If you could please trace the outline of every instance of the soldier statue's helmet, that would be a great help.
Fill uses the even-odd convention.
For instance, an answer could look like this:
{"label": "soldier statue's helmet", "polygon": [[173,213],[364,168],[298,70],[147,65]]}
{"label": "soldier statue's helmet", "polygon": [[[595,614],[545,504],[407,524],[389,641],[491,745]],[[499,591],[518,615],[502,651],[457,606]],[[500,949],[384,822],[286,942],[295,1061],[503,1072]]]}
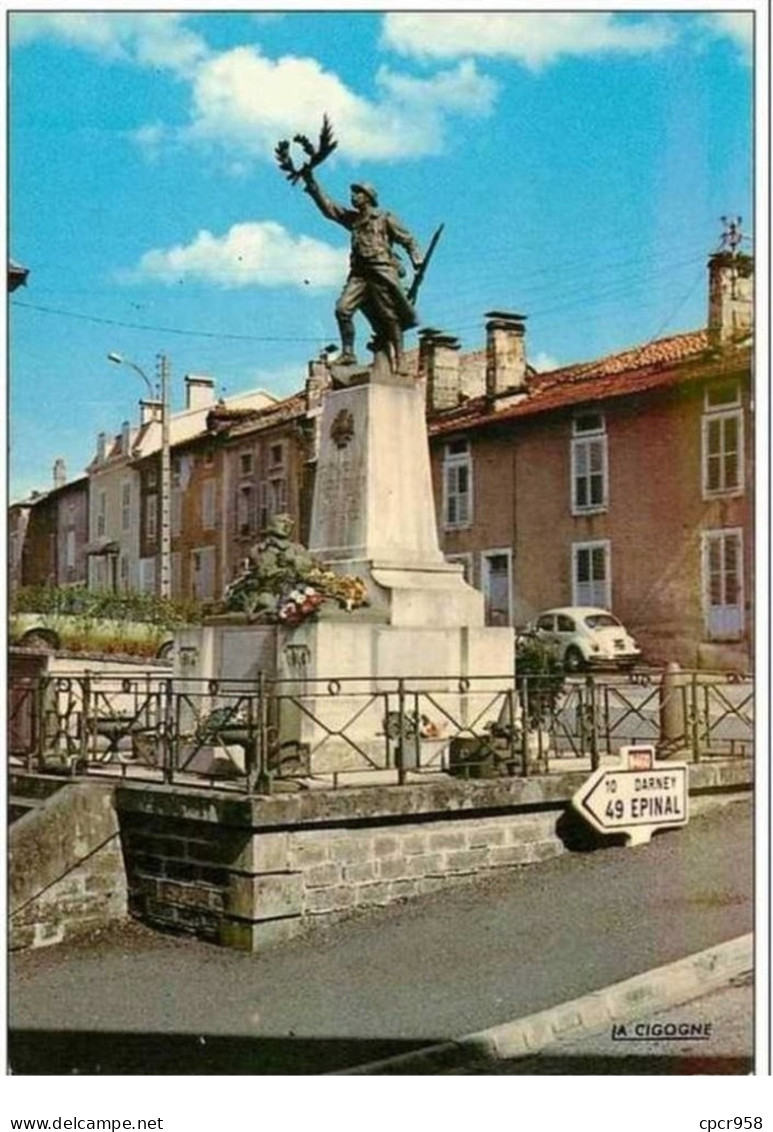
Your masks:
{"label": "soldier statue's helmet", "polygon": [[378,206],[378,198],[376,188],[371,184],[366,182],[362,183],[357,182],[350,185],[351,191],[358,190],[364,193],[370,200],[373,206]]}
{"label": "soldier statue's helmet", "polygon": [[290,515],[282,513],[274,516],[269,520],[264,529],[265,535],[277,535],[281,537],[288,538],[294,526],[294,521]]}

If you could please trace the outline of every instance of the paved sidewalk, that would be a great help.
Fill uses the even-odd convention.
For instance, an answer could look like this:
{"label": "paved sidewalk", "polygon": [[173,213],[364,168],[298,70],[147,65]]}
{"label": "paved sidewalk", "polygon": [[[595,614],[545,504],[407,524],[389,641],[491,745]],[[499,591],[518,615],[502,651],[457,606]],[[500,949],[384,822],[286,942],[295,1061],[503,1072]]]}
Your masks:
{"label": "paved sidewalk", "polygon": [[[749,1002],[744,1041],[736,1040],[731,1053],[717,1043],[710,1022],[698,1022],[697,1035],[691,1031],[697,1009],[686,1006],[703,996],[751,980],[754,960],[753,935],[749,934],[547,1010],[447,1042],[350,1070],[356,1074],[424,1074],[442,1072],[518,1073],[645,1072],[643,1057],[664,1058],[663,1039],[683,1038],[680,1045],[693,1052],[697,1041],[714,1041],[713,1049],[709,1046],[692,1058],[694,1062],[721,1059],[742,1066],[723,1071],[748,1072],[751,1066],[752,994],[747,990]],[[682,1009],[654,1022],[654,1018],[675,1005]],[[609,1062],[613,1052],[627,1064]],[[597,1061],[612,1068],[591,1069]],[[583,1063],[585,1069],[568,1068],[572,1063]],[[738,1029],[743,1021],[740,1017],[734,1020]]]}

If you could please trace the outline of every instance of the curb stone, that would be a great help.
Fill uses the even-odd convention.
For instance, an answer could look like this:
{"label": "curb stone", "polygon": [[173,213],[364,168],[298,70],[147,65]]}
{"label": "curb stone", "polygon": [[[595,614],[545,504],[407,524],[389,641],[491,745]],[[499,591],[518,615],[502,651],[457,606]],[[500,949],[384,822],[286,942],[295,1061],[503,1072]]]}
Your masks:
{"label": "curb stone", "polygon": [[518,1019],[451,1040],[397,1056],[338,1071],[336,1075],[428,1074],[468,1066],[473,1062],[504,1060],[532,1055],[562,1039],[583,1037],[602,1032],[616,1022],[632,1021],[644,1015],[677,1006],[730,983],[754,968],[753,934],[749,933],[576,999]]}

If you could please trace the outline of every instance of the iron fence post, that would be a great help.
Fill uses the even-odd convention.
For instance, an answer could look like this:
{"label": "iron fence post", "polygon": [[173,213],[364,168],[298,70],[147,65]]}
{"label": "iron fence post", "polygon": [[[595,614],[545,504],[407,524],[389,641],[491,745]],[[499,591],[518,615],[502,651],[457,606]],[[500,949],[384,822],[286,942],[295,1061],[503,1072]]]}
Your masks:
{"label": "iron fence post", "polygon": [[401,786],[405,783],[406,777],[404,754],[404,747],[406,735],[405,702],[405,693],[404,680],[402,677],[398,679],[398,687],[397,691],[398,699],[398,740],[395,754],[396,758],[396,766],[398,774],[398,782]]}
{"label": "iron fence post", "polygon": [[245,767],[246,789],[248,794],[254,793],[257,780],[257,774],[258,758],[257,754],[259,710],[256,710],[256,697],[249,694],[248,701],[247,730],[248,737],[245,747]]}
{"label": "iron fence post", "polygon": [[32,697],[33,703],[31,721],[31,731],[29,747],[26,758],[26,770],[31,773],[35,768],[34,764],[37,756],[39,768],[41,760],[41,749],[43,696],[42,689],[43,677],[38,677],[32,690]]}
{"label": "iron fence post", "polygon": [[38,683],[37,692],[38,705],[37,709],[38,719],[37,754],[38,771],[43,771],[45,760],[46,732],[46,711],[45,707],[47,692],[47,688],[50,678],[46,676],[41,676]]}
{"label": "iron fence post", "polygon": [[83,765],[87,765],[88,759],[89,716],[91,697],[91,678],[88,673],[81,679],[81,695],[82,699],[81,708],[80,747],[80,758]]}
{"label": "iron fence post", "polygon": [[529,685],[530,677],[528,674],[522,677],[521,692],[521,769],[522,777],[528,777],[529,769],[528,748],[530,713],[530,704]]}
{"label": "iron fence post", "polygon": [[589,737],[591,768],[594,771],[598,769],[600,764],[597,729],[595,686],[593,676],[589,673],[586,677],[585,683],[588,699],[586,711],[587,715],[586,727],[589,726]]}
{"label": "iron fence post", "polygon": [[508,774],[515,774],[516,750],[516,691],[515,687],[509,687],[506,691],[507,713],[508,718],[507,727],[507,737],[509,753],[508,766]]}
{"label": "iron fence post", "polygon": [[269,709],[267,685],[265,674],[260,670],[257,680],[258,702],[258,726],[257,733],[255,779],[251,789],[261,793],[270,794],[272,790],[272,779],[269,764]]}
{"label": "iron fence post", "polygon": [[178,729],[175,725],[176,705],[173,681],[167,677],[163,683],[163,718],[161,740],[162,766],[162,777],[164,782],[168,784],[172,783],[174,777],[175,747],[178,737]]}
{"label": "iron fence post", "polygon": [[385,756],[384,763],[386,771],[392,769],[392,747],[390,721],[391,692],[387,690],[383,694],[383,700],[384,704],[382,717],[384,722],[383,727],[385,747]]}
{"label": "iron fence post", "polygon": [[421,743],[422,739],[421,730],[421,716],[419,699],[420,693],[414,690],[413,697],[413,704],[414,708],[413,717],[415,720],[414,732],[412,737],[413,741],[413,757],[412,762],[414,770],[419,770],[421,765]]}
{"label": "iron fence post", "polygon": [[691,740],[693,761],[697,763],[701,760],[700,739],[700,719],[698,701],[699,690],[698,679],[698,674],[693,672],[691,678]]}

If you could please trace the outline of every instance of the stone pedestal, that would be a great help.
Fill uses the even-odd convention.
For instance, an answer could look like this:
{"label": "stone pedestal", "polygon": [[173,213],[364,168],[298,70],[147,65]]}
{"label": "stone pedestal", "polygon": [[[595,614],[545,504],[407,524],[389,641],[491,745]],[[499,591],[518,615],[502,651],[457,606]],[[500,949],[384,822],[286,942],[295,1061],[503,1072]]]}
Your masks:
{"label": "stone pedestal", "polygon": [[[369,605],[348,613],[325,605],[317,618],[293,628],[218,623],[204,627],[198,641],[178,640],[177,674],[225,680],[254,679],[259,670],[273,683],[272,728],[280,746],[300,745],[308,756],[312,775],[394,768],[396,756],[395,721],[402,719],[415,729],[411,743],[413,766],[421,761],[423,739],[433,744],[433,769],[445,770],[451,738],[481,734],[489,723],[504,715],[504,697],[514,689],[514,645],[512,629],[485,627],[483,595],[464,582],[461,565],[447,563],[439,549],[422,390],[414,379],[377,368],[326,395],[323,410],[309,550],[336,572],[361,576],[367,587]],[[403,743],[399,756],[406,766],[408,743]],[[186,670],[184,644],[191,662]]]}
{"label": "stone pedestal", "polygon": [[328,394],[324,403],[309,547],[310,551],[340,572],[360,575],[368,585],[371,610],[392,626],[433,627],[483,626],[483,596],[463,581],[461,565],[447,563],[439,549],[422,391],[414,378],[386,373]]}
{"label": "stone pedestal", "polygon": [[[446,562],[439,548],[422,390],[415,379],[374,369],[368,378],[329,393],[324,403],[309,550],[336,570],[362,577],[368,586],[369,608],[301,626],[294,631],[293,641],[304,646],[292,686],[309,710],[300,721],[301,740],[312,748],[312,765],[323,771],[366,765],[384,746],[384,717],[396,709],[396,687],[401,677],[409,691],[402,701],[404,712],[425,717],[430,731],[446,735],[482,731],[502,710],[502,693],[513,687],[514,665],[513,633],[510,629],[485,627],[483,595],[464,582],[461,565]],[[315,682],[328,677],[342,682],[335,697]]]}

